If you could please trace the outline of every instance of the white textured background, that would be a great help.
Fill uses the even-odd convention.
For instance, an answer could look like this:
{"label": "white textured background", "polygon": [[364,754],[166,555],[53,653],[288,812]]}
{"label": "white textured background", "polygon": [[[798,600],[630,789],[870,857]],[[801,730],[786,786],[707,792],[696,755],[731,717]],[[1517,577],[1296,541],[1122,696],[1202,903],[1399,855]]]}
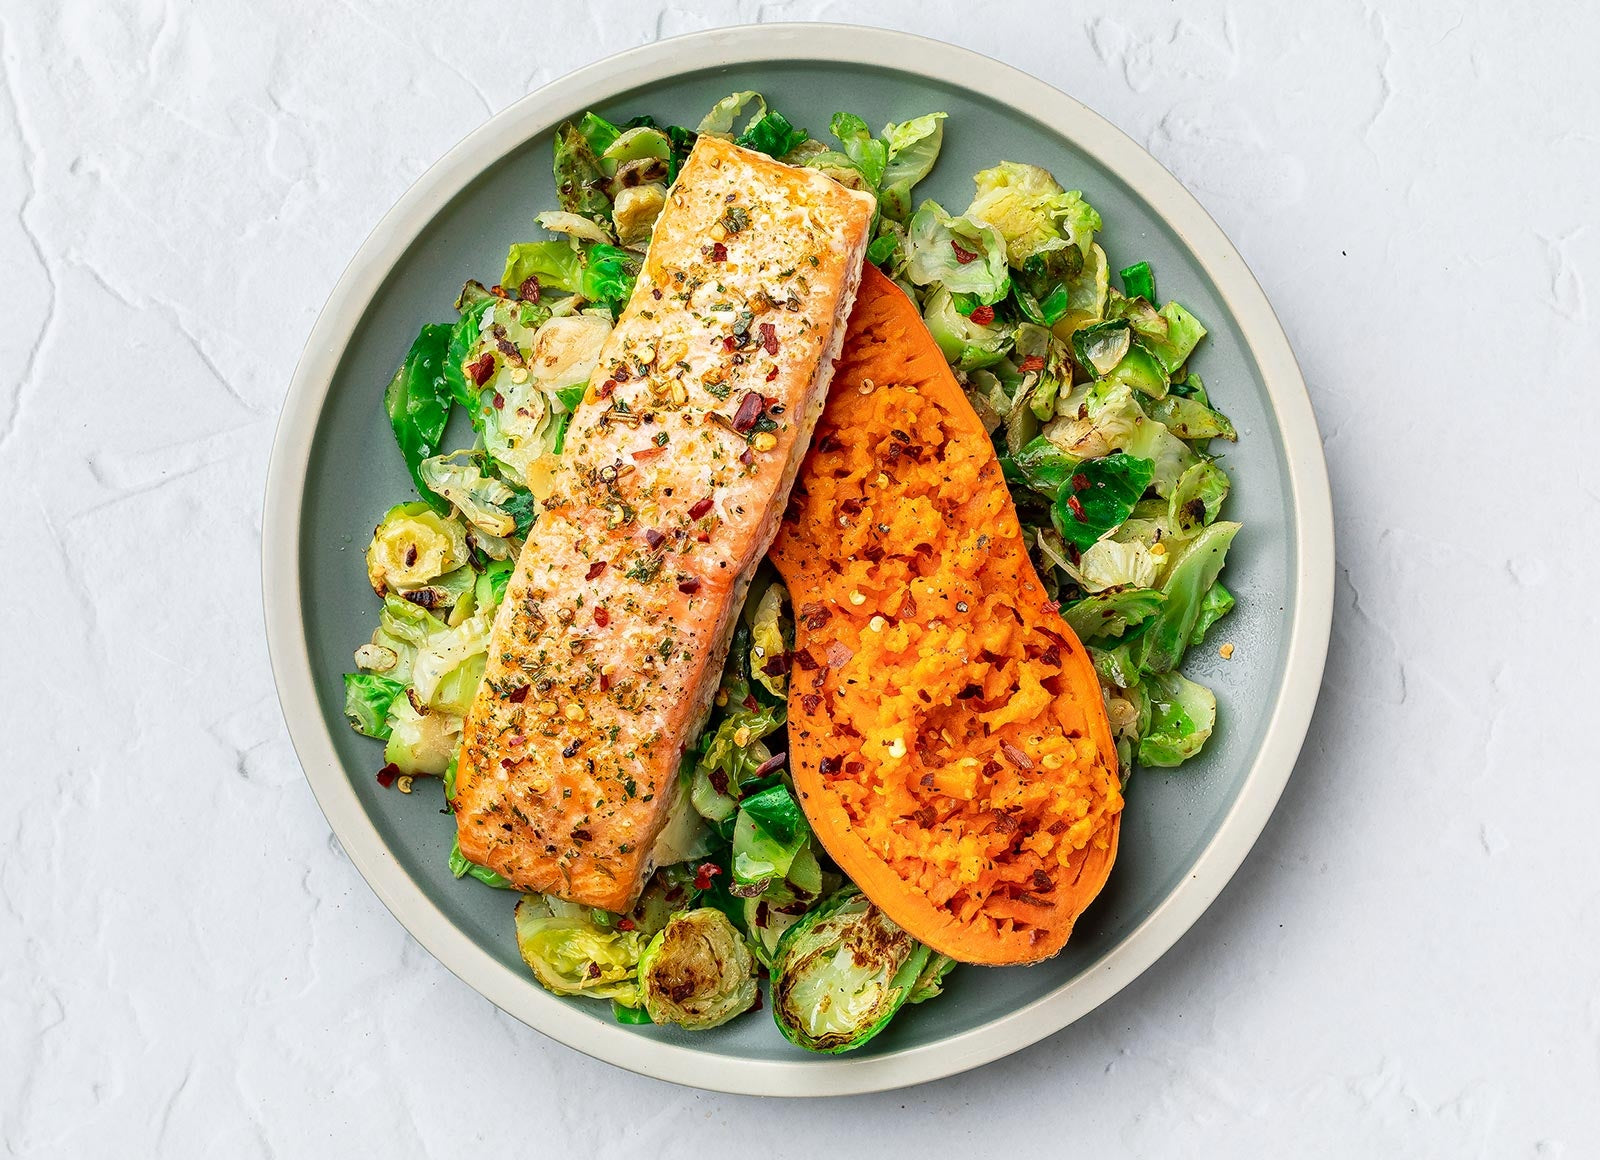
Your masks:
{"label": "white textured background", "polygon": [[[1600,760],[1596,756],[1600,326],[1588,296],[1600,280],[1600,9],[1579,0],[1519,16],[1509,6],[1399,3],[902,2],[453,4],[432,12],[369,0],[305,3],[0,0],[0,541],[13,592],[0,658],[0,1151],[19,1157],[593,1156],[853,1155],[872,1141],[899,1154],[1214,1156],[1588,1157],[1600,1154]],[[714,24],[812,18],[882,23],[964,43],[1050,79],[1146,144],[1214,213],[1263,282],[1299,353],[1326,438],[1340,543],[1334,639],[1319,712],[1288,794],[1238,878],[1193,932],[1139,982],[1069,1031],[983,1071],[900,1093],[816,1104],[719,1097],[630,1076],[551,1043],[492,1009],[419,949],[380,905],[334,844],[292,755],[268,673],[258,599],[259,502],[276,411],[313,316],[366,231],[423,168],[494,111],[561,73],[621,48]]]}

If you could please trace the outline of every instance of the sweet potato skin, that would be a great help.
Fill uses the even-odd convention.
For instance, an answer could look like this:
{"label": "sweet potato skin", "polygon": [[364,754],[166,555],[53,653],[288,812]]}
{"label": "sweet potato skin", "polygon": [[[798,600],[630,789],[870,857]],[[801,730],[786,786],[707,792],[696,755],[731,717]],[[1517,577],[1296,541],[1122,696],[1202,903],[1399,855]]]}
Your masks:
{"label": "sweet potato skin", "polygon": [[891,918],[934,949],[967,963],[1037,963],[1061,950],[1077,918],[1102,888],[1115,858],[1122,802],[1113,741],[1091,658],[1048,599],[1033,567],[992,444],[908,297],[868,265],[828,401],[772,554],[796,606],[796,646],[790,689],[790,765],[804,810],[831,857]]}

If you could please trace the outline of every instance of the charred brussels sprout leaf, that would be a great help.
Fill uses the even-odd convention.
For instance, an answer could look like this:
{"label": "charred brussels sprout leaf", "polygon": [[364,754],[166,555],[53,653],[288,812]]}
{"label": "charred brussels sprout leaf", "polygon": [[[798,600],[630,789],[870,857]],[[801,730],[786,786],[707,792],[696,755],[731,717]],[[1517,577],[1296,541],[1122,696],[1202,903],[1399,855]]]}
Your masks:
{"label": "charred brussels sprout leaf", "polygon": [[600,223],[609,223],[611,208],[610,201],[606,194],[607,181],[595,149],[579,128],[568,122],[558,127],[555,147],[554,174],[558,198],[562,209]]}
{"label": "charred brussels sprout leaf", "polygon": [[913,993],[932,952],[896,925],[852,885],[823,903],[788,930],[780,942],[772,977],[773,1016],[780,1030],[790,1041],[809,1050],[831,1054],[854,1050],[878,1034]]}
{"label": "charred brussels sprout leaf", "polygon": [[638,978],[644,1006],[655,1023],[673,1023],[694,1031],[719,1026],[754,1006],[759,995],[755,961],[743,938],[722,911],[706,907],[677,914],[650,941],[639,959]]}

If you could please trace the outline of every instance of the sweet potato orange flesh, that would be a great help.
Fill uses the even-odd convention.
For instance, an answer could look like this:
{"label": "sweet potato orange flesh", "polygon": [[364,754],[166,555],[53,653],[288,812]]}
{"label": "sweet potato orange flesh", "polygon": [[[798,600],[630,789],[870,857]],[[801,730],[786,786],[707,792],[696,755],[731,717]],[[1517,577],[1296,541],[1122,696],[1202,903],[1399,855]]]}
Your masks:
{"label": "sweet potato orange flesh", "polygon": [[1113,742],[1091,658],[1050,602],[1030,561],[992,443],[907,296],[869,265],[865,272],[827,404],[772,554],[794,600],[797,628],[789,698],[790,765],[805,813],[832,858],[891,918],[928,945],[961,961],[988,964],[1032,963],[1052,956],[1064,945],[1079,914],[1102,889],[1115,856],[1122,799]]}

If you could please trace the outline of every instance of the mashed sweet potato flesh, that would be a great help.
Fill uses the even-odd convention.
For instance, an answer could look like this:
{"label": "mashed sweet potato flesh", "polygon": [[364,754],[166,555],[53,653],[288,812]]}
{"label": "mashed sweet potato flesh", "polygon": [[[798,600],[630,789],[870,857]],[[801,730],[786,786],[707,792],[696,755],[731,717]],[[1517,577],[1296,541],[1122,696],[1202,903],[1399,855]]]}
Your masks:
{"label": "mashed sweet potato flesh", "polygon": [[1061,949],[1077,917],[1103,886],[1115,855],[1122,798],[1110,728],[1089,655],[1050,602],[1030,561],[992,443],[908,298],[868,266],[828,401],[772,554],[794,600],[797,628],[790,687],[790,765],[805,812],[830,855],[891,918],[934,949],[968,963],[1036,963]]}

